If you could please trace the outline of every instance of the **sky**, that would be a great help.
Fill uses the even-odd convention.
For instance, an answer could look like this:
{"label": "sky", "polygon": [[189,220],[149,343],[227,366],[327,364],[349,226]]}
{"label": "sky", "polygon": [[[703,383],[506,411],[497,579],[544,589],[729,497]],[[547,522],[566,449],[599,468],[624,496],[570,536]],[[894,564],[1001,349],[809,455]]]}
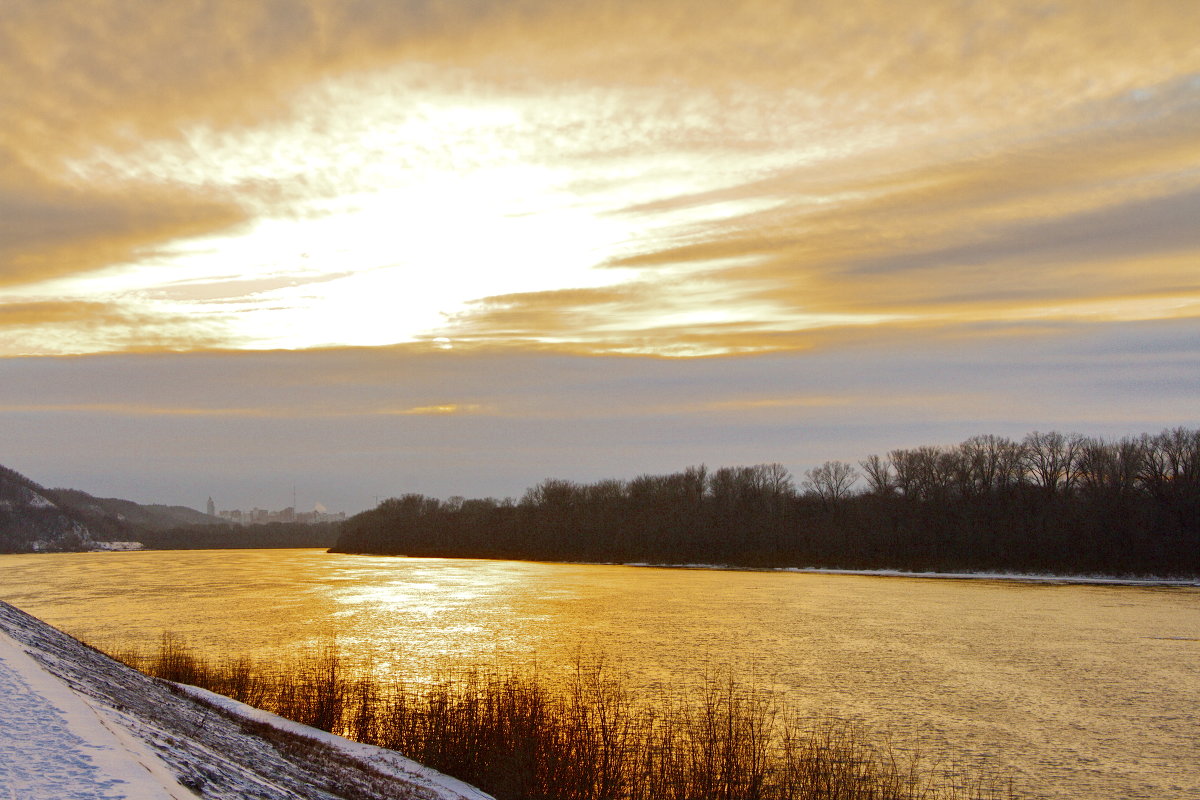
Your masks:
{"label": "sky", "polygon": [[890,449],[1052,429],[1113,438],[1200,423],[1200,3],[1160,0],[1029,2],[558,0],[177,0],[2,0],[0,55],[0,462],[43,484],[148,502],[231,508],[325,507],[354,513],[394,494],[514,496],[547,476],[585,481],[708,466],[781,462],[797,476],[828,459],[855,460]]}

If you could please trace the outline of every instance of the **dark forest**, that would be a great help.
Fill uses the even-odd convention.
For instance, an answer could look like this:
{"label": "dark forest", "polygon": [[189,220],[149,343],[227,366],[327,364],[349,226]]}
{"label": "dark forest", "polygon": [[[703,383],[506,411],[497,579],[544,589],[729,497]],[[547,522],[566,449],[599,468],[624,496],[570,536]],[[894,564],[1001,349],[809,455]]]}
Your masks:
{"label": "dark forest", "polygon": [[1020,441],[991,435],[977,436],[953,446],[926,446],[867,456],[856,465],[834,460],[807,471],[798,485],[788,470],[778,464],[718,468],[690,467],[678,473],[585,483],[547,478],[517,500],[451,498],[444,501],[414,493],[391,499],[345,522],[334,552],[618,563],[713,564],[746,567],[806,567],[924,571],[989,571],[1128,576],[1194,577],[1200,574],[1200,430],[1178,428],[1114,441],[1063,433],[1030,433]]}

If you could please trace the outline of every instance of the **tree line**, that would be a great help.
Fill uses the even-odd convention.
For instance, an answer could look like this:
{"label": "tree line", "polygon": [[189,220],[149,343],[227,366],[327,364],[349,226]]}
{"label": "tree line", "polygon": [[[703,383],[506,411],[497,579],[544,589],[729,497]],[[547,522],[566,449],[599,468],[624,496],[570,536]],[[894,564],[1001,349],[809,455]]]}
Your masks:
{"label": "tree line", "polygon": [[806,471],[799,484],[780,463],[718,468],[690,467],[678,473],[585,483],[547,478],[516,500],[450,498],[444,501],[414,493],[392,498],[344,523],[334,551],[409,555],[632,563],[697,563],[755,567],[811,567],[929,571],[999,571],[1194,577],[1200,575],[1200,430],[1180,428],[1114,440],[1055,432],[1032,432],[1020,440],[991,435],[976,436],[954,446],[925,446],[868,456],[855,464],[835,460]]}
{"label": "tree line", "polygon": [[187,549],[253,549],[276,548],[328,548],[337,541],[338,531],[335,523],[310,524],[273,522],[272,523],[246,526],[227,524],[215,524],[180,526],[164,530],[146,530],[139,533],[136,538],[148,548],[164,550]]}

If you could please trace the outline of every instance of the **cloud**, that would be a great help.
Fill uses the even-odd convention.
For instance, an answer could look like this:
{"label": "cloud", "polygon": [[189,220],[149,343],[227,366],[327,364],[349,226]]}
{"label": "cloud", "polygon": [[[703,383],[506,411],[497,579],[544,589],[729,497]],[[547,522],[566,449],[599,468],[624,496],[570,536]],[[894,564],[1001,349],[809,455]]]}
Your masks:
{"label": "cloud", "polygon": [[[973,325],[893,331],[891,336],[839,340],[817,350],[741,357],[666,359],[562,355],[501,348],[464,353],[405,348],[366,348],[300,352],[151,354],[0,360],[0,427],[5,433],[4,464],[45,483],[151,502],[202,504],[208,493],[230,505],[283,505],[270,497],[291,497],[291,483],[310,488],[332,509],[353,511],[371,504],[373,496],[419,491],[441,496],[515,495],[548,475],[585,480],[676,470],[691,464],[725,465],[779,461],[797,473],[831,458],[851,461],[896,447],[956,442],[979,432],[1018,436],[1037,428],[1117,436],[1199,423],[1195,401],[1200,379],[1195,322],[1179,320],[1120,324]],[[383,413],[453,406],[481,408],[473,413]]]}
{"label": "cloud", "polygon": [[64,301],[33,301],[0,304],[0,351],[16,355],[55,355],[78,352],[81,339],[88,343],[88,349],[129,351],[180,350],[217,346],[226,338],[219,320],[132,310],[122,303],[111,303]]}
{"label": "cloud", "polygon": [[180,140],[187,126],[205,120],[221,125],[247,125],[285,113],[289,91],[321,75],[320,66],[303,67],[320,36],[318,9],[296,4],[179,2],[149,10],[139,2],[45,3],[14,0],[0,19],[0,106],[6,110],[0,134],[0,188],[0,284],[26,284],[130,262],[173,241],[227,229],[247,219],[247,211],[236,198],[180,188],[160,181],[92,180],[78,176],[72,164],[100,152],[137,154],[154,141]]}
{"label": "cloud", "polygon": [[[222,317],[194,300],[220,298],[252,324],[224,326],[228,348],[285,345],[291,331],[315,331],[335,301],[317,285],[384,266],[467,261],[414,210],[410,236],[382,237],[370,247],[331,246],[319,264],[275,239],[272,253],[243,246],[275,221],[333,231],[356,244],[409,198],[396,185],[427,187],[429,208],[450,197],[477,239],[539,219],[516,235],[495,235],[473,297],[409,283],[410,317],[450,314],[450,324],[415,333],[392,323],[339,325],[365,342],[439,336],[464,343],[517,342],[536,347],[700,355],[798,348],[888,327],[1049,314],[1056,304],[1122,307],[1119,317],[1162,314],[1174,298],[1195,294],[1186,269],[1197,248],[1182,222],[1193,212],[1200,127],[1200,59],[1190,32],[1200,26],[1200,10],[1174,2],[1115,2],[1101,15],[1084,2],[995,4],[986,7],[822,0],[797,8],[765,0],[612,2],[263,2],[185,0],[150,12],[133,0],[68,5],[15,0],[0,21],[0,162],[0,281],[17,304],[76,296],[82,303],[125,304],[125,315],[158,315],[149,338],[106,336],[88,342],[85,320],[58,316],[37,330],[80,348],[184,346],[187,315]],[[520,256],[562,229],[566,217],[578,254],[570,270],[531,269]],[[70,281],[105,269],[136,275],[118,286]],[[291,340],[294,347],[348,341],[323,332]],[[349,217],[376,202],[354,225],[320,227],[317,222]],[[215,321],[193,347],[214,346]],[[482,275],[515,277],[500,288]]]}
{"label": "cloud", "polygon": [[[600,346],[661,347],[679,335],[710,337],[708,353],[726,347],[751,350],[802,346],[817,340],[814,327],[834,336],[849,323],[891,331],[893,326],[956,324],[966,320],[1093,315],[1127,319],[1198,315],[1200,290],[1195,269],[1200,243],[1193,220],[1200,217],[1200,184],[1190,167],[1200,156],[1200,83],[1189,77],[1081,105],[1037,130],[988,140],[979,154],[959,143],[899,168],[889,159],[868,158],[792,168],[742,184],[629,208],[630,214],[655,214],[759,198],[774,200],[770,207],[717,222],[679,226],[663,247],[649,248],[612,261],[613,266],[642,272],[639,284],[600,291],[490,298],[455,320],[469,336],[569,337],[569,320],[581,321],[574,341],[601,342]],[[675,330],[663,321],[690,300],[739,317],[730,324]],[[626,335],[604,338],[615,327]]]}
{"label": "cloud", "polygon": [[[110,0],[81,6],[14,0],[0,23],[2,98],[11,118],[5,136],[45,155],[75,155],[98,144],[136,148],[146,140],[174,137],[191,122],[208,121],[217,129],[255,125],[287,113],[300,95],[326,79],[348,79],[404,64],[432,65],[423,80],[449,87],[466,79],[482,93],[543,95],[575,86],[628,90],[627,100],[644,99],[654,118],[647,129],[634,104],[622,103],[629,129],[613,137],[624,143],[648,133],[650,146],[661,147],[663,134],[686,127],[710,145],[783,142],[794,136],[852,124],[939,123],[943,131],[978,119],[1012,119],[1061,107],[1064,96],[1076,101],[1147,83],[1146,77],[1177,72],[1196,59],[1188,32],[1198,13],[1171,1],[1111,3],[1100,16],[1084,3],[1066,3],[1049,12],[1038,2],[965,10],[869,0],[807,3],[803,11],[761,0],[716,3],[672,0],[566,4],[541,0],[501,3],[380,0],[240,3],[233,0],[184,0],[149,12],[137,0]],[[392,86],[397,94],[414,88],[401,82]]]}
{"label": "cloud", "polygon": [[87,191],[31,181],[7,182],[0,175],[0,288],[41,283],[65,276],[85,273],[153,255],[157,249],[177,239],[198,236],[229,228],[246,220],[246,216],[235,208],[208,200],[159,191],[146,191],[129,197],[99,190]]}
{"label": "cloud", "polygon": [[[1163,320],[1137,323],[1057,322],[983,323],[897,328],[885,339],[865,333],[824,338],[821,347],[745,357],[720,356],[698,359],[662,359],[585,355],[482,346],[464,351],[442,351],[416,346],[301,351],[121,354],[100,356],[0,360],[0,407],[46,409],[132,409],[132,415],[153,409],[155,414],[265,415],[291,419],[388,419],[401,425],[399,418],[567,419],[754,409],[766,415],[804,410],[853,415],[858,408],[893,408],[900,402],[922,414],[922,393],[990,395],[989,408],[1015,411],[1023,402],[1057,418],[1070,415],[1056,387],[1084,387],[1101,375],[1129,377],[1120,398],[1091,397],[1086,403],[1102,409],[1107,399],[1121,400],[1123,413],[1136,415],[1139,402],[1149,410],[1163,408],[1140,373],[1183,374],[1193,384],[1197,378],[1187,366],[1198,358],[1193,320]],[[1184,403],[1183,394],[1162,397],[1162,403]],[[1045,397],[1024,397],[1036,385]],[[969,416],[981,410],[961,408]]]}
{"label": "cloud", "polygon": [[217,405],[213,406],[152,405],[132,401],[116,403],[35,403],[0,406],[0,414],[62,414],[85,415],[93,418],[111,416],[135,418],[178,417],[240,418],[249,419],[297,419],[385,416],[434,416],[476,414],[486,411],[482,406],[471,404],[467,405],[449,404],[396,409],[386,408],[354,408],[352,404],[334,409],[326,407],[306,409],[284,406],[264,406],[246,407]]}
{"label": "cloud", "polygon": [[[1106,276],[1109,281],[1116,279],[1124,291],[1163,287],[1148,287],[1145,273],[1133,276],[1126,267],[1130,259],[1140,258],[1150,262],[1165,256],[1180,255],[1194,257],[1200,248],[1200,229],[1191,223],[1200,218],[1200,187],[1168,196],[1133,200],[1097,210],[1047,220],[1027,221],[1000,226],[970,244],[863,259],[854,266],[853,272],[868,281],[874,276],[895,272],[928,274],[990,265],[1005,269],[1005,280],[1012,280],[1014,271],[1045,272],[1066,266],[1090,268],[1094,278],[1101,276],[1108,264],[1120,264],[1119,274]],[[1079,282],[1077,274],[1070,274],[1071,285],[1058,287],[1058,296],[1078,296],[1110,291],[1115,287],[1099,286],[1097,281]],[[974,299],[997,299],[996,287],[982,287]],[[1039,294],[1038,287],[1026,284],[1022,291],[1031,295]],[[1200,281],[1191,281],[1191,291],[1200,291]],[[1184,279],[1186,275],[1181,269],[1174,279]],[[1168,284],[1166,288],[1176,288],[1179,284]]]}
{"label": "cloud", "polygon": [[[7,0],[0,32],[0,353],[41,355],[0,359],[0,414],[5,464],[46,482],[152,502],[283,507],[307,483],[335,510],[359,510],[377,494],[514,495],[549,474],[583,480],[710,465],[780,461],[794,470],[898,447],[1055,427],[1118,435],[1198,423],[1197,276],[1200,140],[1200,5],[1164,0],[1041,3],[938,4],[876,0],[815,0],[802,6],[766,0],[511,0],[234,1]],[[404,346],[234,353],[237,348],[336,344],[354,337]]]}
{"label": "cloud", "polygon": [[169,407],[149,406],[132,402],[116,404],[82,403],[76,404],[38,404],[16,405],[0,407],[0,414],[16,415],[21,414],[67,414],[86,415],[94,419],[113,415],[138,418],[167,417],[236,417],[271,418],[278,416],[274,410],[267,408],[213,408],[173,406]]}

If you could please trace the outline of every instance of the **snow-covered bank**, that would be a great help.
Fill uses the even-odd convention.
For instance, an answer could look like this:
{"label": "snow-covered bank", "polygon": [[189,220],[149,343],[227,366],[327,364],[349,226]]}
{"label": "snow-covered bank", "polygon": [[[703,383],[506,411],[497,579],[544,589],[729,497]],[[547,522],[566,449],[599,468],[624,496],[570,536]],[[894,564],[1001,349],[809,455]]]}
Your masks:
{"label": "snow-covered bank", "polygon": [[102,712],[60,680],[48,673],[9,635],[0,632],[0,703],[5,708],[0,720],[0,796],[30,800],[83,800],[121,798],[184,800],[195,796],[180,785],[157,757],[108,719]]}
{"label": "snow-covered bank", "polygon": [[807,567],[774,567],[760,568],[714,564],[657,564],[636,562],[623,564],[623,566],[688,569],[777,572],[815,574],[960,580],[978,580],[1093,585],[1162,586],[1178,586],[1193,587],[1200,586],[1200,579],[1187,579],[1151,577],[1090,576],[1022,573],[952,572],[919,572],[883,569],[871,570],[861,570]]}
{"label": "snow-covered bank", "polygon": [[0,798],[7,800],[181,800],[198,797],[228,800],[341,800],[345,798],[410,798],[414,800],[491,800],[487,794],[394,753],[359,744],[260,712],[216,695],[146,677],[7,604],[0,601]]}
{"label": "snow-covered bank", "polygon": [[1032,582],[1066,584],[1149,586],[1200,586],[1200,580],[1192,580],[1161,578],[1132,578],[1102,576],[1056,575],[1050,574],[925,572],[908,572],[897,570],[845,570],[810,568],[790,568],[783,571],[806,573],[858,575],[867,576],[944,579]]}

